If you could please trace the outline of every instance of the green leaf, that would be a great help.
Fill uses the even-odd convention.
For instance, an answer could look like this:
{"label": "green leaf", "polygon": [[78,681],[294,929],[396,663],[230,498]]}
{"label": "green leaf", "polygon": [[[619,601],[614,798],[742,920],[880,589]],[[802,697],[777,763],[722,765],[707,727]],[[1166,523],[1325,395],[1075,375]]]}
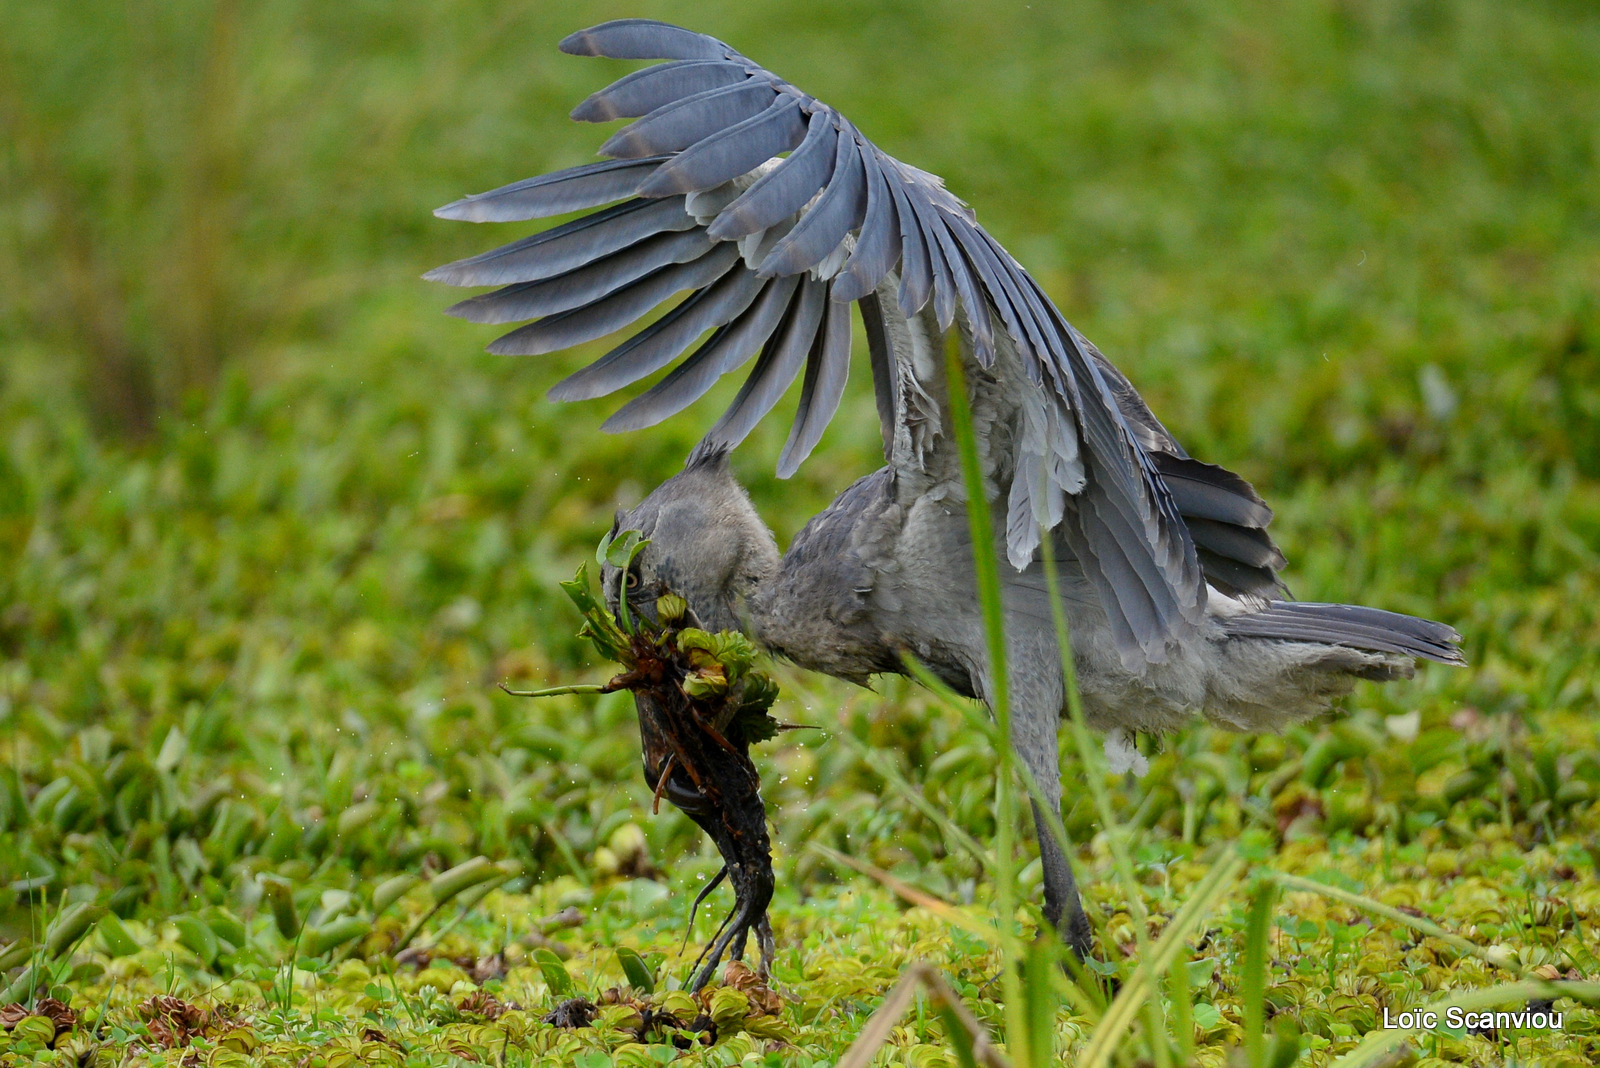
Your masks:
{"label": "green leaf", "polygon": [[226,953],[244,946],[247,941],[247,933],[243,922],[229,911],[219,907],[214,907],[202,913],[202,918],[224,944],[222,952]]}
{"label": "green leaf", "polygon": [[406,873],[393,876],[378,884],[372,894],[372,907],[375,914],[381,914],[422,881],[418,876]]}
{"label": "green leaf", "polygon": [[443,904],[463,891],[502,874],[486,857],[478,856],[436,875],[429,882],[430,892],[436,904]]}
{"label": "green leaf", "polygon": [[50,925],[46,933],[44,946],[46,954],[52,958],[60,956],[74,946],[107,911],[103,906],[81,901],[64,909]]}
{"label": "green leaf", "polygon": [[561,959],[550,948],[538,947],[532,951],[531,958],[540,970],[547,985],[556,998],[567,998],[573,995],[574,987],[571,977]]}
{"label": "green leaf", "polygon": [[745,1018],[749,1013],[749,1000],[743,992],[731,987],[723,986],[713,990],[708,1000],[707,1013],[720,1029],[730,1029]]}
{"label": "green leaf", "polygon": [[1275,1017],[1273,1023],[1273,1034],[1268,1053],[1268,1068],[1290,1068],[1298,1059],[1304,1045],[1302,1032],[1291,1014],[1283,1013]]}
{"label": "green leaf", "polygon": [[0,950],[0,971],[7,971],[24,963],[33,955],[35,948],[34,944],[25,936]]}
{"label": "green leaf", "polygon": [[55,1025],[43,1016],[31,1015],[23,1018],[15,1025],[15,1036],[32,1044],[43,1046],[49,1046],[55,1039]]}
{"label": "green leaf", "polygon": [[629,948],[619,947],[615,952],[621,966],[630,985],[647,994],[653,994],[655,990],[655,981],[652,972],[637,952]]}
{"label": "green leaf", "polygon": [[587,617],[598,607],[589,584],[587,572],[587,563],[580,565],[573,579],[560,582],[560,587],[583,615]]}
{"label": "green leaf", "polygon": [[41,982],[48,979],[47,971],[39,960],[27,966],[0,994],[0,1005],[23,1001],[29,998]]}
{"label": "green leaf", "polygon": [[262,877],[261,882],[263,896],[267,899],[274,918],[274,922],[281,937],[288,941],[292,941],[300,935],[301,921],[293,897],[291,888],[287,882],[277,877]]}
{"label": "green leaf", "polygon": [[656,604],[657,616],[661,623],[665,625],[675,624],[686,615],[688,606],[685,599],[676,594],[669,593],[659,596]]}
{"label": "green leaf", "polygon": [[686,653],[694,650],[713,651],[715,644],[713,636],[706,631],[698,628],[685,628],[678,633],[677,644],[680,651]]}
{"label": "green leaf", "polygon": [[351,836],[375,820],[382,814],[384,807],[379,801],[367,800],[351,806],[340,813],[336,822],[336,833],[341,837]]}
{"label": "green leaf", "polygon": [[307,930],[301,940],[300,953],[305,956],[314,957],[321,956],[340,945],[353,939],[363,936],[372,930],[372,919],[356,916],[346,916],[332,921],[321,927]]}
{"label": "green leaf", "polygon": [[1193,1012],[1194,1000],[1191,992],[1196,962],[1186,961],[1187,951],[1186,947],[1178,956],[1168,970],[1168,986],[1171,1006],[1170,1031],[1174,1038],[1178,1063],[1188,1065],[1194,1062],[1194,1038],[1195,1022]]}
{"label": "green leaf", "polygon": [[601,545],[602,554],[600,562],[607,563],[621,570],[626,571],[641,551],[650,544],[649,539],[644,539],[641,532],[636,530],[621,531],[614,539],[603,539]]}
{"label": "green leaf", "polygon": [[196,916],[182,916],[175,920],[174,924],[178,931],[180,944],[194,952],[208,969],[214,965],[221,950],[215,933],[212,928]]}
{"label": "green leaf", "polygon": [[1213,956],[1192,961],[1186,965],[1187,971],[1186,980],[1190,988],[1208,986],[1212,981],[1216,971],[1217,961]]}

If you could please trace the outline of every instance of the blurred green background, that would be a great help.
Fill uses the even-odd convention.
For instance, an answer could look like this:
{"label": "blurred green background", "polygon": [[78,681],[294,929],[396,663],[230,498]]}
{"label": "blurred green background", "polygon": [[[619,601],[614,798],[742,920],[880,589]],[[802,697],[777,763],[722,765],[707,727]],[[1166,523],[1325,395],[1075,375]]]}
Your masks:
{"label": "blurred green background", "polygon": [[[1354,760],[1342,781],[1368,791],[1345,833],[1383,826],[1405,839],[1452,810],[1428,803],[1427,772],[1482,773],[1483,820],[1560,820],[1588,795],[1555,796],[1567,781],[1600,781],[1594,755],[1600,616],[1600,9],[1571,0],[1310,0],[1171,3],[637,2],[57,0],[0,5],[0,764],[0,918],[18,930],[32,890],[88,886],[128,914],[212,905],[249,911],[261,872],[286,876],[305,893],[480,854],[523,858],[533,880],[594,878],[596,849],[648,804],[626,703],[516,703],[493,684],[597,677],[559,590],[611,517],[673,471],[730,394],[725,388],[657,431],[607,438],[595,429],[615,400],[555,408],[543,391],[599,348],[527,361],[483,355],[490,332],[439,314],[461,294],[418,281],[422,271],[523,232],[436,221],[430,210],[461,195],[591,159],[604,133],[566,121],[567,110],[631,66],[559,55],[554,44],[570,30],[619,15],[657,15],[715,34],[838,107],[891,154],[940,174],[1131,379],[1191,452],[1247,475],[1274,507],[1294,593],[1424,614],[1460,628],[1472,666],[1351,698],[1357,724],[1420,712],[1417,742],[1380,744],[1378,779]],[[767,764],[786,879],[830,878],[798,844],[821,839],[957,895],[974,874],[834,731],[860,737],[977,832],[988,818],[987,757],[964,748],[960,728],[896,682],[876,696],[789,672],[784,714],[828,731],[789,738]],[[1173,842],[1236,832],[1238,816],[1182,815],[1208,774],[1232,795],[1329,732],[1315,723],[1281,739],[1243,740],[1198,730],[1170,743],[1153,779],[1118,796]],[[861,373],[817,454],[790,485],[770,475],[788,421],[774,417],[734,458],[781,542],[879,456],[869,384]],[[673,879],[713,869],[688,821],[669,813],[642,823]],[[1540,771],[1508,780],[1514,746],[1463,740],[1461,710],[1501,726]],[[1199,752],[1229,760],[1241,779],[1188,759]],[[1075,804],[1068,826],[1092,836],[1092,815]]]}

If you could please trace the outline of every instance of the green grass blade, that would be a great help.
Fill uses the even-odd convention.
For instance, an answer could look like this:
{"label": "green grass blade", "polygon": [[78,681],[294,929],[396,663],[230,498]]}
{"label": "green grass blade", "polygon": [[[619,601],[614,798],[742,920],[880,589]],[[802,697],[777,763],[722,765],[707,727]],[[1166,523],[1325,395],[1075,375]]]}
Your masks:
{"label": "green grass blade", "polygon": [[1130,912],[1134,920],[1141,956],[1146,950],[1147,915],[1130,856],[1105,783],[1101,764],[1102,752],[1091,741],[1077,681],[1076,666],[1071,647],[1071,638],[1052,540],[1046,537],[1040,547],[1064,680],[1071,734],[1083,768],[1084,778],[1094,800]]}
{"label": "green grass blade", "polygon": [[1024,996],[1028,1029],[1028,1052],[1031,1065],[1044,1066],[1053,1064],[1055,1055],[1055,1023],[1059,1001],[1053,980],[1057,967],[1058,952],[1055,940],[1049,932],[1044,932],[1029,946],[1024,983]]}
{"label": "green grass blade", "polygon": [[955,1013],[950,1007],[942,1002],[936,1002],[935,1011],[943,1026],[950,1045],[961,1068],[977,1068],[977,1063],[974,1055],[972,1038]]}
{"label": "green grass blade", "polygon": [[1192,1010],[1192,990],[1189,983],[1189,968],[1191,956],[1188,952],[1180,952],[1167,970],[1169,995],[1173,1010],[1169,1021],[1169,1031],[1175,1040],[1178,1063],[1188,1066],[1194,1063],[1195,1053],[1194,1024]]}
{"label": "green grass blade", "polygon": [[1015,898],[1013,842],[1015,815],[1012,773],[1016,763],[1011,742],[1009,692],[1004,615],[994,534],[967,393],[959,331],[951,330],[945,338],[946,377],[951,418],[960,456],[978,593],[983,617],[989,669],[989,703],[999,734],[995,811],[997,828],[993,874],[997,919],[1006,951],[1002,975],[1008,1040],[1019,1061],[1027,1062],[1026,1023],[1023,1013],[1021,983],[1016,969],[1020,959],[1009,950],[1015,935]]}
{"label": "green grass blade", "polygon": [[1276,885],[1265,881],[1257,890],[1249,913],[1243,969],[1241,996],[1243,1002],[1245,1039],[1248,1061],[1252,1068],[1266,1068],[1267,1048],[1265,1029],[1265,1000],[1268,966],[1267,936],[1271,923],[1276,897]]}

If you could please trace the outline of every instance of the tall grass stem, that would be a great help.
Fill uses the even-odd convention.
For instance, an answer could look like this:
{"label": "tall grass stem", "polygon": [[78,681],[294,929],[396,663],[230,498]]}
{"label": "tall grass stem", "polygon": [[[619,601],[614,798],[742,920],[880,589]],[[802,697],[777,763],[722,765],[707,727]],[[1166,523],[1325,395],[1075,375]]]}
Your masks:
{"label": "tall grass stem", "polygon": [[[1012,774],[1016,763],[1011,733],[1004,611],[989,504],[970,412],[959,329],[946,334],[945,347],[949,408],[961,462],[976,579],[987,645],[989,673],[987,696],[999,733],[995,812],[997,825],[994,876],[997,915],[1003,942],[1012,941],[1016,907],[1013,841],[1015,818]],[[1015,959],[1006,959],[1002,975],[1008,1047],[1019,1062],[1030,1063],[1021,983]]]}

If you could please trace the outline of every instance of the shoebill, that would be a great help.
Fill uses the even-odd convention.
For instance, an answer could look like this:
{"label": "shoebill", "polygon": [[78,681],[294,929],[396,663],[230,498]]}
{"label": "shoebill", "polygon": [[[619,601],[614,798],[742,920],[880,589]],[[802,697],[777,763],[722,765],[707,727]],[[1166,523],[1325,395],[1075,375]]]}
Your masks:
{"label": "shoebill", "polygon": [[[858,684],[917,659],[956,691],[986,701],[994,688],[974,574],[975,550],[999,556],[1013,744],[1053,808],[1061,799],[1057,738],[1065,701],[1063,675],[1043,559],[1052,549],[1087,720],[1129,759],[1128,732],[1170,732],[1198,715],[1232,730],[1271,731],[1320,711],[1357,680],[1409,678],[1417,659],[1460,665],[1459,635],[1447,625],[1367,607],[1292,601],[1277,576],[1285,561],[1266,530],[1273,513],[1241,476],[1190,456],[1112,365],[938,177],[887,155],[837,111],[712,37],[660,22],[628,18],[572,34],[559,45],[569,55],[662,61],[630,73],[580,103],[571,116],[586,123],[630,119],[601,145],[603,161],[517,182],[439,208],[442,219],[500,223],[584,211],[589,214],[427,274],[448,285],[500,287],[451,307],[451,314],[479,323],[528,322],[490,344],[491,353],[543,355],[629,328],[663,305],[671,307],[549,392],[561,402],[604,397],[672,365],[667,375],[620,407],[602,426],[608,432],[644,429],[686,408],[725,374],[749,367],[736,397],[678,473],[617,522],[651,539],[626,576],[608,567],[602,579],[613,601],[622,585],[678,591],[707,628],[740,628],[776,657]],[[726,458],[799,378],[800,404],[776,471],[787,478],[807,459],[838,407],[852,358],[851,305],[863,320],[886,465],[852,484],[781,553]],[[973,546],[947,382],[946,344],[957,346],[996,543]],[[1047,919],[1080,954],[1091,940],[1067,855],[1035,808]]]}

